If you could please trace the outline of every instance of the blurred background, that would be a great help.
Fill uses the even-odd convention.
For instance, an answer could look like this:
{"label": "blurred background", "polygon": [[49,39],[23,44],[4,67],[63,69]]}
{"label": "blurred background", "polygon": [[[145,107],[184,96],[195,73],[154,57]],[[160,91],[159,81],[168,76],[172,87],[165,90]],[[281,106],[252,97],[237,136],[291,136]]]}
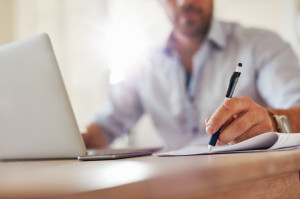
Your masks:
{"label": "blurred background", "polygon": [[[79,126],[82,130],[89,123],[94,111],[102,105],[107,97],[109,85],[116,83],[124,78],[124,72],[130,69],[131,63],[142,53],[153,46],[163,43],[171,30],[171,26],[165,14],[157,0],[33,0],[0,0],[0,45],[25,38],[29,36],[43,32],[48,33],[51,39],[77,120]],[[255,27],[267,29],[277,33],[292,46],[298,56],[300,55],[300,0],[215,0],[215,17],[227,21],[235,21],[247,27]],[[130,135],[116,141],[112,146],[116,147],[128,147],[156,146],[161,144],[161,139],[146,114],[139,122]]]}

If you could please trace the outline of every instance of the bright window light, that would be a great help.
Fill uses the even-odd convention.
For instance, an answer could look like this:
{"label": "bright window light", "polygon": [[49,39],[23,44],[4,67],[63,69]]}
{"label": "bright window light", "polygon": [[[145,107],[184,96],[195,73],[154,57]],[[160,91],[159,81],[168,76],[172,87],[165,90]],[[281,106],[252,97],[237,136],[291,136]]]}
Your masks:
{"label": "bright window light", "polygon": [[110,84],[116,84],[120,82],[126,78],[126,74],[131,68],[131,67],[137,60],[145,51],[147,47],[147,43],[145,37],[145,35],[141,27],[136,21],[132,20],[125,20],[121,21],[116,22],[118,23],[112,22],[107,30],[107,34],[105,43],[108,60],[110,71]]}

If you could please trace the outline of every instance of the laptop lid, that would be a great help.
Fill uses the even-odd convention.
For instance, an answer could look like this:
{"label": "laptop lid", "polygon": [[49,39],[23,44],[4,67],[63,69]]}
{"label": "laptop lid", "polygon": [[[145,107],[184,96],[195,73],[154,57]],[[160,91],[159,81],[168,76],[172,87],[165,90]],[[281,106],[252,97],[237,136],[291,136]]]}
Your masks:
{"label": "laptop lid", "polygon": [[40,34],[24,40],[5,45],[0,47],[0,159],[33,159],[66,158],[75,158],[86,153],[84,143],[79,131],[65,87],[58,66],[51,44],[49,37],[45,34]]}

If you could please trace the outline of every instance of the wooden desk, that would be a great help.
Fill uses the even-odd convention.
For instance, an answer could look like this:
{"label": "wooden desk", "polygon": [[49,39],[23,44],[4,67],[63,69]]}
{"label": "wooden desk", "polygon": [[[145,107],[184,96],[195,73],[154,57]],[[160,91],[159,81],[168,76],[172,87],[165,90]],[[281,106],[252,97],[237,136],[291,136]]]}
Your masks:
{"label": "wooden desk", "polygon": [[274,152],[239,154],[216,155],[160,158],[151,156],[111,161],[80,162],[76,160],[38,161],[8,162],[0,162],[0,198],[96,198],[112,199],[119,198],[125,199],[146,198],[176,199],[183,198],[220,198],[224,199],[247,198],[274,198],[287,199],[300,198],[299,172],[300,168],[300,151],[287,151],[285,152]]}

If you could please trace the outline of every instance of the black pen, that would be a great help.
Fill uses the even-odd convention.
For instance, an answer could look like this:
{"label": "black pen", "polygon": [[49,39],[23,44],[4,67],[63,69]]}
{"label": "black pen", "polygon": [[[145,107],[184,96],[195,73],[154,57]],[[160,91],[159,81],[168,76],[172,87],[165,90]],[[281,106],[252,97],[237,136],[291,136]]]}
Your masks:
{"label": "black pen", "polygon": [[[229,100],[232,96],[237,83],[240,76],[241,75],[242,63],[239,63],[236,69],[232,75],[230,80],[228,88],[225,99],[224,101],[225,101]],[[214,148],[219,137],[221,130],[223,126],[221,126],[221,127],[216,133],[211,136],[208,147],[208,152],[211,152],[213,148],[213,146]]]}

